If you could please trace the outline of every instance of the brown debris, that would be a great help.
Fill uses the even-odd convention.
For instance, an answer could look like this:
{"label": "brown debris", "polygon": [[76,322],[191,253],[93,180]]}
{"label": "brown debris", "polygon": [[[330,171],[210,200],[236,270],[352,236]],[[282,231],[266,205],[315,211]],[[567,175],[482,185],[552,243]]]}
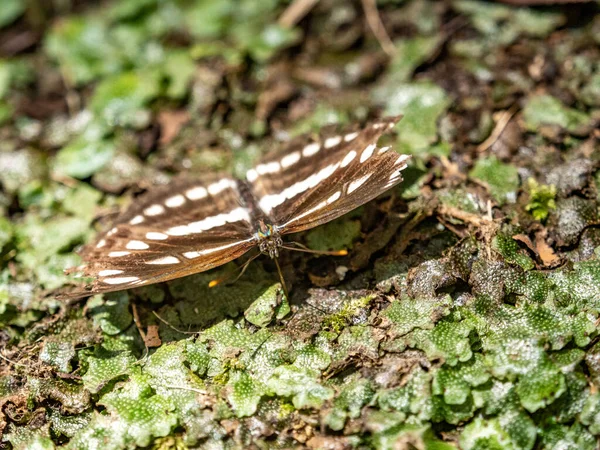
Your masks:
{"label": "brown debris", "polygon": [[157,120],[160,126],[160,137],[158,142],[162,146],[168,145],[179,133],[184,124],[190,120],[190,115],[188,111],[184,110],[163,110],[158,113]]}

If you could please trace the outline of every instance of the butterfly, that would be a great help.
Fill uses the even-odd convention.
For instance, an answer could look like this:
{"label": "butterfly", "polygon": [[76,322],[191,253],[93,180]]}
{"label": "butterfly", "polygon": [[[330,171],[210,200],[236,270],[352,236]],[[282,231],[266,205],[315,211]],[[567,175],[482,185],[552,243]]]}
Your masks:
{"label": "butterfly", "polygon": [[[301,250],[284,245],[283,236],[312,228],[333,220],[369,201],[402,181],[401,171],[406,168],[410,156],[398,154],[387,147],[378,147],[377,142],[382,134],[391,130],[402,117],[390,117],[370,124],[364,128],[333,136],[310,139],[305,137],[292,140],[282,151],[266,156],[259,164],[247,171],[245,179],[238,179],[226,174],[213,174],[199,180],[180,180],[149,192],[138,198],[94,243],[83,248],[80,253],[84,261],[83,274],[94,279],[91,284],[60,296],[64,298],[77,298],[158,283],[209,270],[237,258],[254,248],[276,260],[282,248]],[[344,252],[329,252],[340,255]]]}

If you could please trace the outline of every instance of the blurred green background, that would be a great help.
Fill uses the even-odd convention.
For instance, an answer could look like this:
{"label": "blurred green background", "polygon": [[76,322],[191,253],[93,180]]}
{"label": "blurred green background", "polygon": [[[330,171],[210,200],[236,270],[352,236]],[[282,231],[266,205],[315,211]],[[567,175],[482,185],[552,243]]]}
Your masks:
{"label": "blurred green background", "polygon": [[[595,449],[600,431],[600,348],[598,330],[600,299],[600,235],[598,210],[600,179],[600,7],[597,2],[529,8],[475,0],[286,1],[274,0],[195,0],[49,1],[1,0],[0,23],[0,449],[362,448],[419,449]],[[396,151],[415,155],[402,185],[353,213],[298,237],[313,249],[350,249],[348,258],[283,255],[282,264],[293,295],[283,302],[272,262],[258,259],[239,282],[208,290],[206,282],[231,270],[236,264],[172,282],[66,304],[54,299],[55,292],[79,281],[62,270],[80,264],[76,249],[88,241],[141,192],[179,175],[198,176],[221,169],[241,176],[264,154],[299,134],[327,132],[400,112],[405,116],[388,139]]]}

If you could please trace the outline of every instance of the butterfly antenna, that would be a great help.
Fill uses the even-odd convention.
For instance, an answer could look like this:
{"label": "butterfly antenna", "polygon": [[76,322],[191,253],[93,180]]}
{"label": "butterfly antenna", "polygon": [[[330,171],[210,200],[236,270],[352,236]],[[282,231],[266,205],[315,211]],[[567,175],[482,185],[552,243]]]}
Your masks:
{"label": "butterfly antenna", "polygon": [[346,256],[348,253],[348,251],[344,249],[335,251],[324,251],[314,250],[310,249],[302,244],[297,242],[289,242],[298,248],[294,247],[282,246],[282,248],[292,251],[295,251],[319,255],[340,256]]}
{"label": "butterfly antenna", "polygon": [[238,281],[248,268],[249,264],[257,258],[262,253],[258,253],[247,261],[241,266],[223,276],[223,277],[211,280],[208,284],[208,287],[211,288],[215,287],[231,279],[231,278],[238,269],[241,272],[231,281],[234,282]]}
{"label": "butterfly antenna", "polygon": [[279,264],[278,258],[274,258],[281,284],[287,301],[289,302],[289,295],[286,283],[285,282],[281,268]]}

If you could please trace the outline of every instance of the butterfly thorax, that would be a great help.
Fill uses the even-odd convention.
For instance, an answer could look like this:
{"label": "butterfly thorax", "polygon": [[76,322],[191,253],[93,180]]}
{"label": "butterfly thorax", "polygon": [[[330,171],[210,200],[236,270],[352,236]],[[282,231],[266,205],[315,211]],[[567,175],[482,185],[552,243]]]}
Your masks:
{"label": "butterfly thorax", "polygon": [[261,253],[269,255],[271,258],[275,258],[279,256],[279,248],[284,244],[277,229],[272,225],[263,220],[259,220],[256,234],[255,235],[259,243],[259,249]]}

